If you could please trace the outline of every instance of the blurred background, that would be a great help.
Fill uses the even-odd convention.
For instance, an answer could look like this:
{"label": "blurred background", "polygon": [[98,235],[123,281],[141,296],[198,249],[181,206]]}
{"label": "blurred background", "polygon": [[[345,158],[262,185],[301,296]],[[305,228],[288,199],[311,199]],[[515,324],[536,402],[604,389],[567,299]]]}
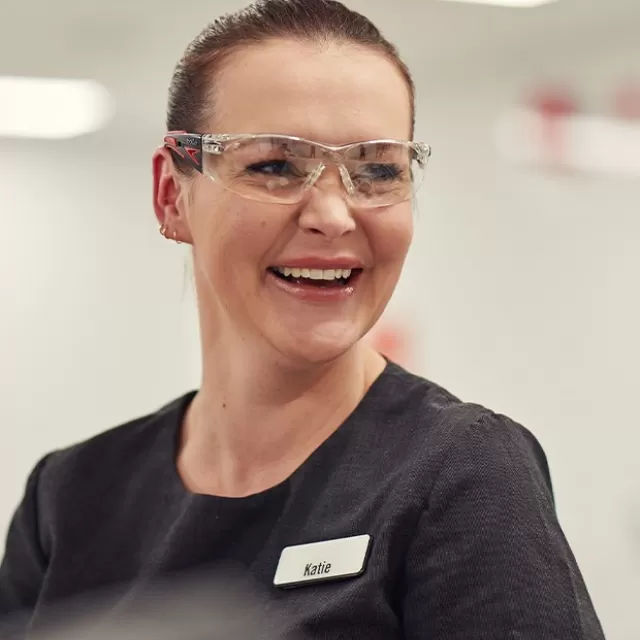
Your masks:
{"label": "blurred background", "polygon": [[[417,138],[432,144],[435,153],[417,202],[415,243],[398,292],[372,338],[391,356],[467,400],[480,402],[525,424],[542,442],[550,461],[561,521],[572,545],[609,639],[640,639],[640,490],[638,413],[640,298],[640,1],[634,0],[561,0],[522,8],[437,0],[350,0],[345,3],[368,14],[399,48],[412,69],[418,88]],[[162,240],[152,211],[150,157],[163,135],[166,91],[173,67],[188,42],[214,17],[247,4],[239,0],[168,2],[164,0],[2,0],[0,51],[0,423],[1,427],[0,530],[3,536],[28,474],[39,456],[149,411],[199,383],[198,336],[186,249]],[[50,83],[41,90],[19,79],[25,78],[91,81],[87,84]]]}

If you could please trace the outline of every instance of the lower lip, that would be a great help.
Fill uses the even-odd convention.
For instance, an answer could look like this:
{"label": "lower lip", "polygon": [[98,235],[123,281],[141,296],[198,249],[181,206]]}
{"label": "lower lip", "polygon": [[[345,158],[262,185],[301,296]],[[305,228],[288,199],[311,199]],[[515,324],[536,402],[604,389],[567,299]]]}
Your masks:
{"label": "lower lip", "polygon": [[287,281],[277,276],[269,270],[267,273],[267,281],[282,291],[299,299],[310,302],[335,302],[347,299],[353,296],[358,282],[362,274],[362,271],[352,275],[347,285],[341,286],[327,286],[323,287],[305,284],[298,284]]}

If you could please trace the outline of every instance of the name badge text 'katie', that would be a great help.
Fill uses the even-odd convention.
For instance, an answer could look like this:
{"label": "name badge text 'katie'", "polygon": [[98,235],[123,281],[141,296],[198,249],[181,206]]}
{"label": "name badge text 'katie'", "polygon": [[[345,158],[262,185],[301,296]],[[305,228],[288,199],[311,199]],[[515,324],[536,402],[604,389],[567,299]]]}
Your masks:
{"label": "name badge text 'katie'", "polygon": [[360,576],[364,571],[371,543],[371,535],[360,535],[350,537],[288,547],[283,550],[276,571],[274,579],[274,585],[280,587],[290,587],[299,586],[307,583]]}

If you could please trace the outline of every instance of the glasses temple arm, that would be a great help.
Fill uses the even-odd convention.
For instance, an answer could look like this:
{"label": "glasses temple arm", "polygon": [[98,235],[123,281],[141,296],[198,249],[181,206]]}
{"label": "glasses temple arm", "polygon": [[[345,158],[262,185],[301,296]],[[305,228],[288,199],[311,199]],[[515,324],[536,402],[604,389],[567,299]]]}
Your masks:
{"label": "glasses temple arm", "polygon": [[202,174],[203,167],[202,160],[203,156],[202,145],[202,134],[193,134],[182,131],[171,131],[166,134],[164,138],[164,146],[170,150],[176,158],[194,168]]}

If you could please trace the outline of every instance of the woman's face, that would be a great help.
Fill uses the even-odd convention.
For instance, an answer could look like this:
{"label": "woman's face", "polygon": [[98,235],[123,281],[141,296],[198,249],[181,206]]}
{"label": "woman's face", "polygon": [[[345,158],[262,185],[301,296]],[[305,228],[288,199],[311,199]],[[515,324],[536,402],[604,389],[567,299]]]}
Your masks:
{"label": "woman's face", "polygon": [[[234,329],[245,344],[265,344],[296,363],[329,361],[343,354],[368,332],[382,313],[396,286],[412,238],[413,224],[411,201],[376,209],[357,209],[349,204],[337,167],[330,165],[298,205],[257,202],[232,193],[202,174],[182,183],[190,197],[179,198],[177,208],[185,238],[193,244],[200,308],[214,310],[202,319]],[[335,146],[366,140],[408,138],[412,127],[408,88],[398,70],[381,54],[359,47],[337,44],[324,46],[276,41],[244,49],[231,57],[215,81],[215,110],[201,133],[267,133],[291,135]],[[290,286],[271,271],[273,267],[331,268],[334,263],[337,269],[352,265],[363,271],[338,293],[324,285],[313,292],[307,287]]]}

